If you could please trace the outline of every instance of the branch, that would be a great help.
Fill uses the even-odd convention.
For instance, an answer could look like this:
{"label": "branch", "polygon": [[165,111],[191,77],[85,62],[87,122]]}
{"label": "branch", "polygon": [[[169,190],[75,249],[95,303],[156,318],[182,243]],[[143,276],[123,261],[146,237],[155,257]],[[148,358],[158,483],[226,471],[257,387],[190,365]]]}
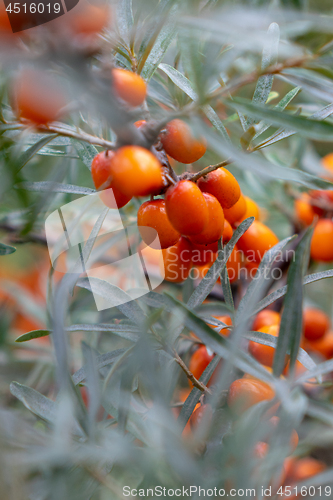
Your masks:
{"label": "branch", "polygon": [[228,165],[232,163],[232,161],[231,159],[227,159],[215,165],[209,166],[195,174],[191,178],[192,181],[195,182],[200,178],[206,175],[211,172],[216,170],[220,168]]}
{"label": "branch", "polygon": [[211,390],[207,387],[201,382],[195,378],[195,377],[192,373],[187,367],[174,348],[173,351],[172,351],[176,361],[185,373],[188,379],[192,382],[194,387],[207,394],[212,394]]}
{"label": "branch", "polygon": [[79,129],[77,132],[66,127],[59,123],[55,122],[48,125],[38,127],[38,131],[43,132],[57,133],[60,135],[73,138],[75,139],[84,141],[88,143],[102,147],[106,149],[115,149],[115,143],[92,135],[85,132]]}

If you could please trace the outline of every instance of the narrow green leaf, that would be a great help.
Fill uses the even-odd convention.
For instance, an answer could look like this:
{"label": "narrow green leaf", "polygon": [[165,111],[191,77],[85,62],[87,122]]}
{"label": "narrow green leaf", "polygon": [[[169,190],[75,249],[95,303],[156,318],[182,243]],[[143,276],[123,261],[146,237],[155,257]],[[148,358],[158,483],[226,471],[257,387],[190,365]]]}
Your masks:
{"label": "narrow green leaf", "polygon": [[[96,363],[97,368],[100,369],[113,363],[118,359],[125,353],[127,349],[123,348],[97,356]],[[86,366],[83,366],[73,374],[72,378],[75,385],[77,385],[83,381],[86,377]]]}
{"label": "narrow green leaf", "polygon": [[24,189],[29,191],[40,192],[46,192],[67,193],[80,195],[84,195],[95,194],[96,192],[95,190],[88,188],[69,184],[65,184],[57,182],[48,181],[36,182],[25,181],[19,183],[15,185],[15,188],[20,189]]}
{"label": "narrow green leaf", "polygon": [[2,243],[0,243],[0,255],[8,255],[14,253],[16,250],[16,248]]}
{"label": "narrow green leaf", "polygon": [[117,26],[119,33],[125,42],[129,45],[130,39],[131,31],[133,24],[132,0],[122,0],[117,3],[116,13],[117,17]]}
{"label": "narrow green leaf", "polygon": [[[232,292],[227,268],[225,265],[221,271],[220,276],[222,289],[225,303],[233,310],[234,310],[234,304]],[[221,251],[222,259],[224,256],[224,249],[222,246],[222,239],[220,239],[218,243],[218,250]]]}
{"label": "narrow green leaf", "polygon": [[333,359],[329,359],[329,360],[323,362],[319,364],[312,368],[307,366],[308,370],[308,371],[300,376],[297,380],[297,383],[303,383],[312,378],[318,377],[323,375],[328,374],[333,372]]}
{"label": "narrow green leaf", "polygon": [[292,261],[289,268],[287,282],[287,289],[281,321],[277,346],[274,358],[273,369],[274,375],[280,376],[284,369],[287,350],[290,349],[290,371],[292,372],[297,359],[302,333],[302,317],[303,291],[302,286],[305,270],[308,263],[309,255],[308,251],[312,234],[312,228],[309,228],[301,240],[297,247],[294,259]]}
{"label": "narrow green leaf", "polygon": [[33,330],[35,331],[31,331],[24,334],[15,339],[15,342],[25,342],[30,340],[47,336],[51,334],[53,332],[50,330]]}
{"label": "narrow green leaf", "polygon": [[221,271],[226,265],[236,243],[253,222],[255,218],[251,217],[241,223],[235,231],[231,239],[224,248],[223,255],[219,250],[217,258],[205,276],[194,291],[187,304],[189,308],[193,309],[203,302],[212,290],[219,276]]}
{"label": "narrow green leaf", "polygon": [[92,145],[88,143],[79,141],[75,139],[71,139],[71,142],[75,148],[79,156],[82,161],[87,167],[90,171],[91,169],[91,164],[94,157],[98,154],[98,150]]}
{"label": "narrow green leaf", "polygon": [[21,155],[16,161],[16,165],[17,171],[20,171],[37,153],[44,146],[50,142],[56,137],[57,137],[57,134],[51,134],[47,136],[45,136],[39,140],[25,151]]}

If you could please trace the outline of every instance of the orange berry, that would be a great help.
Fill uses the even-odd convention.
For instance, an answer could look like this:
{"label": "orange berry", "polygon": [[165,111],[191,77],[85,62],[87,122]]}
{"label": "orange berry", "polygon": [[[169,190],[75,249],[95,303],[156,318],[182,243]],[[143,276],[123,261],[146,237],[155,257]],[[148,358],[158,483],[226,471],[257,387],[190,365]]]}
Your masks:
{"label": "orange berry", "polygon": [[254,448],[254,453],[255,457],[261,459],[265,457],[267,455],[269,448],[268,444],[265,442],[257,442]]}
{"label": "orange berry", "polygon": [[233,234],[233,230],[229,222],[225,219],[224,218],[224,222],[223,239],[223,244],[225,244],[231,240]]}
{"label": "orange berry", "polygon": [[333,175],[333,153],[329,153],[321,159],[322,166],[330,172],[329,178],[331,179]]}
{"label": "orange berry", "polygon": [[13,94],[14,104],[18,117],[27,119],[39,125],[44,125],[59,118],[61,110],[66,104],[66,100],[63,91],[52,76],[41,70],[31,69],[23,69],[17,77],[13,85],[14,90]]}
{"label": "orange berry", "polygon": [[92,35],[100,33],[107,25],[109,20],[110,15],[109,6],[100,4],[94,5],[87,2],[80,2],[80,4],[70,16],[68,23],[70,27],[75,34],[86,35]]}
{"label": "orange berry", "polygon": [[206,264],[212,264],[216,259],[218,248],[217,243],[213,243],[208,245],[199,245],[192,242],[192,260],[194,265],[198,266],[202,266]]}
{"label": "orange berry", "polygon": [[260,262],[264,255],[267,251],[278,243],[278,239],[271,229],[259,221],[255,220],[249,228],[243,235],[238,242],[239,247],[249,259],[256,262]]}
{"label": "orange berry", "polygon": [[313,221],[316,214],[315,213],[312,206],[309,202],[310,198],[308,194],[304,193],[303,193],[300,198],[295,200],[295,204],[294,204],[296,216],[303,224],[307,226],[311,224]]}
{"label": "orange berry", "polygon": [[246,211],[244,215],[240,220],[240,222],[250,217],[254,217],[255,219],[259,219],[260,215],[260,213],[258,205],[250,198],[246,196],[244,196],[246,204]]}
{"label": "orange berry", "polygon": [[139,146],[124,146],[117,150],[111,159],[111,169],[113,178],[113,182],[115,187],[129,196],[144,196],[158,192],[163,187],[163,182],[161,165],[157,158],[148,150]]}
{"label": "orange berry", "polygon": [[[220,316],[214,316],[216,319],[220,321],[229,326],[232,326],[232,319],[227,315],[224,315]],[[228,336],[230,332],[229,329],[225,328],[221,328],[220,332],[219,333],[223,335]],[[211,326],[212,328],[216,327],[213,325],[208,325]]]}
{"label": "orange berry", "polygon": [[113,85],[114,91],[117,96],[127,103],[132,106],[138,106],[142,104],[146,98],[147,88],[146,84],[142,77],[137,74],[122,68],[114,68],[112,71]]}
{"label": "orange berry", "polygon": [[215,197],[207,193],[203,193],[204,198],[206,202],[208,210],[208,222],[203,232],[190,237],[191,242],[194,243],[204,245],[210,244],[218,241],[222,236],[224,229],[224,215],[221,206]]}
{"label": "orange berry", "polygon": [[207,404],[204,404],[195,410],[190,418],[190,425],[192,430],[194,430],[199,426],[204,418],[207,423],[209,425],[212,419],[213,413],[211,405]]}
{"label": "orange berry", "polygon": [[314,230],[311,243],[311,247],[310,251],[312,259],[319,261],[325,262],[329,262],[333,260],[333,221],[329,219],[320,219],[317,223]]}
{"label": "orange berry", "polygon": [[178,242],[174,245],[162,251],[163,253],[163,259],[165,276],[165,280],[177,283],[182,282],[186,280],[191,270],[192,264],[192,247],[190,242],[185,237],[181,237]]}
{"label": "orange berry", "polygon": [[160,138],[166,153],[179,162],[187,164],[195,162],[205,154],[206,150],[206,146],[205,142],[202,138],[199,140],[194,137],[189,126],[183,121],[179,119],[175,119],[166,124],[166,131],[161,134]]}
{"label": "orange berry", "polygon": [[146,124],[146,120],[139,120],[135,122],[134,125],[136,128],[140,128],[142,126]]}
{"label": "orange berry", "polygon": [[253,330],[259,330],[263,327],[266,326],[279,325],[281,320],[281,317],[279,313],[275,311],[268,309],[264,309],[257,314],[254,320],[252,327]]}
{"label": "orange berry", "polygon": [[318,353],[324,357],[325,359],[329,359],[333,358],[333,331],[331,330],[330,330],[322,337],[315,341],[311,340],[307,341],[305,346],[306,350],[311,350]]}
{"label": "orange berry", "polygon": [[[249,351],[254,358],[262,364],[266,366],[272,367],[275,353],[275,348],[270,346],[260,344],[250,340],[248,347]],[[264,326],[259,329],[261,332],[272,335],[272,336],[277,337],[279,333],[279,325],[272,325],[270,326]]]}
{"label": "orange berry", "polygon": [[[111,158],[113,157],[114,153],[110,151],[106,152],[103,151],[95,156],[91,165],[91,173],[94,184],[97,190],[103,185],[103,190],[100,194],[100,197],[104,204],[110,208],[121,208],[127,204],[131,199],[131,197],[124,194],[113,185],[110,164],[111,166]],[[103,191],[112,188],[114,199],[108,191]]]}
{"label": "orange berry", "polygon": [[322,472],[326,469],[326,464],[316,459],[309,457],[304,457],[306,458],[299,459],[295,462],[291,474],[292,480],[295,482],[299,482],[309,478],[318,474]]}
{"label": "orange berry", "polygon": [[235,223],[240,222],[246,212],[246,204],[245,199],[243,195],[241,195],[237,202],[230,208],[225,208],[224,211],[224,215],[231,225],[235,225]]}
{"label": "orange berry", "polygon": [[236,380],[230,385],[228,397],[228,404],[235,413],[239,415],[254,405],[266,400],[272,400],[275,396],[274,390],[267,384],[261,381],[254,379],[243,379],[245,378]]}
{"label": "orange berry", "polygon": [[165,198],[167,214],[171,223],[178,232],[185,235],[195,235],[203,232],[208,224],[209,214],[207,203],[202,193],[196,184],[187,180],[182,180],[167,190]]}
{"label": "orange berry", "polygon": [[[164,249],[172,246],[176,244],[180,237],[180,235],[172,226],[167,216],[165,206],[165,201],[162,199],[155,199],[157,200],[147,201],[140,206],[137,215],[137,223],[142,238],[145,243],[153,248],[159,249],[160,248]],[[156,237],[156,231],[160,242],[154,241]],[[155,231],[153,231],[149,228],[153,228]]]}
{"label": "orange berry", "polygon": [[328,317],[324,312],[319,309],[315,308],[306,308],[303,313],[303,333],[305,338],[309,340],[317,340],[324,336],[329,329],[330,325],[330,321]]}
{"label": "orange berry", "polygon": [[222,167],[198,179],[198,187],[204,192],[212,194],[220,203],[223,209],[229,209],[237,203],[241,196],[241,192],[240,187],[235,177],[225,168]]}
{"label": "orange berry", "polygon": [[227,268],[230,284],[238,279],[239,279],[241,270],[242,268],[242,263],[239,249],[235,246],[227,262],[226,268]]}
{"label": "orange berry", "polygon": [[194,352],[190,360],[189,369],[192,373],[196,379],[199,379],[206,368],[214,357],[214,354],[209,354],[207,350],[206,346],[202,345]]}

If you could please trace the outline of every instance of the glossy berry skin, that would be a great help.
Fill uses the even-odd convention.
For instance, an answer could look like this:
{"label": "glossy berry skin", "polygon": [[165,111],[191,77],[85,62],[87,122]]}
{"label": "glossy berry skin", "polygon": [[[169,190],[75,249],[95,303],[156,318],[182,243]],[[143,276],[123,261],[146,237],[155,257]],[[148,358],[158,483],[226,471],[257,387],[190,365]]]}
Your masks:
{"label": "glossy berry skin", "polygon": [[304,481],[306,479],[316,475],[322,472],[327,468],[326,464],[316,459],[310,457],[306,457],[297,460],[294,464],[291,473],[292,478],[294,482]]}
{"label": "glossy berry skin", "polygon": [[[180,235],[172,226],[167,216],[165,206],[165,201],[161,199],[155,199],[157,200],[148,201],[142,204],[139,209],[137,215],[137,224],[142,238],[145,243],[153,248],[159,249],[160,248],[165,249],[174,245],[178,242]],[[156,236],[155,230],[159,238],[159,242],[154,242]],[[150,230],[152,227],[155,231]]]}
{"label": "glossy berry skin", "polygon": [[161,164],[153,154],[146,149],[139,146],[124,146],[116,151],[112,158],[110,167],[112,172],[114,186],[122,192],[129,196],[144,196],[158,192],[163,187],[163,182]]}
{"label": "glossy berry skin", "polygon": [[206,368],[214,357],[214,354],[209,354],[207,350],[206,346],[202,345],[194,352],[190,360],[189,369],[192,373],[196,379],[199,379]]}
{"label": "glossy berry skin", "polygon": [[218,241],[222,237],[224,230],[224,215],[221,206],[215,197],[207,193],[203,193],[204,198],[206,202],[208,210],[208,222],[203,232],[190,237],[191,242],[196,244],[207,245]]}
{"label": "glossy berry skin", "polygon": [[112,71],[113,86],[115,94],[124,101],[131,106],[135,107],[141,105],[145,100],[147,91],[147,87],[145,82],[142,77],[132,72],[125,69],[119,68],[114,68]]}
{"label": "glossy berry skin", "polygon": [[241,221],[246,212],[246,204],[245,199],[243,195],[241,195],[239,199],[232,207],[228,209],[224,209],[224,215],[226,220],[233,226]]}
{"label": "glossy berry skin", "polygon": [[255,220],[249,228],[243,235],[238,242],[239,248],[244,252],[245,256],[251,260],[256,262],[260,262],[264,255],[267,251],[278,243],[278,239],[271,229],[259,221]]}
{"label": "glossy berry skin", "polygon": [[224,220],[223,240],[223,244],[225,244],[229,242],[232,237],[233,233],[233,230],[229,222],[225,219]]}
{"label": "glossy berry skin", "polygon": [[279,313],[275,311],[268,309],[264,309],[257,314],[254,320],[252,327],[253,330],[259,330],[263,327],[266,326],[279,325],[281,320],[281,317]]}
{"label": "glossy berry skin", "polygon": [[228,397],[228,405],[238,416],[254,405],[264,401],[272,400],[275,396],[274,390],[267,384],[259,380],[253,379],[243,379],[245,378],[236,380],[230,385]]}
{"label": "glossy berry skin", "polygon": [[328,262],[333,261],[333,221],[329,219],[322,219],[317,222],[314,230],[312,238],[310,252],[311,258],[317,261],[324,262]]}
{"label": "glossy berry skin", "polygon": [[163,260],[165,276],[165,280],[172,282],[179,283],[185,281],[189,275],[192,265],[192,246],[190,242],[185,237],[181,237],[178,242],[174,245],[162,251],[163,253]]}
{"label": "glossy berry skin", "polygon": [[18,117],[26,119],[39,125],[44,125],[59,118],[62,109],[67,103],[64,94],[59,86],[55,81],[54,77],[41,70],[29,69],[25,69],[21,71],[13,85],[14,90],[13,95],[14,104]]}
{"label": "glossy berry skin", "polygon": [[258,221],[260,217],[260,211],[258,205],[250,198],[246,196],[244,196],[244,197],[246,204],[246,211],[244,215],[241,219],[240,222],[250,217],[254,217]]}
{"label": "glossy berry skin", "polygon": [[203,420],[204,419],[207,425],[209,425],[212,419],[213,413],[211,405],[207,404],[204,404],[195,410],[190,418],[190,425],[192,430],[194,430],[200,425]]}
{"label": "glossy berry skin", "polygon": [[167,154],[179,162],[187,164],[195,162],[205,154],[206,150],[206,145],[203,139],[199,140],[194,137],[190,128],[185,122],[179,119],[174,119],[165,126],[166,131],[161,133],[160,138],[164,149]]}
{"label": "glossy berry skin", "polygon": [[328,360],[333,358],[333,332],[331,329],[322,337],[317,340],[313,341],[307,340],[304,347],[306,351],[311,351],[320,354],[323,358]]}
{"label": "glossy berry skin", "polygon": [[[248,348],[251,355],[258,361],[265,366],[272,367],[274,359],[275,353],[275,348],[270,346],[260,344],[250,340]],[[279,325],[273,325],[269,326],[264,326],[259,329],[259,331],[273,336],[278,338],[279,330]]]}
{"label": "glossy berry skin", "polygon": [[216,242],[209,245],[199,245],[191,242],[192,244],[192,258],[194,266],[202,266],[208,264],[212,264],[216,260],[218,247]]}
{"label": "glossy berry skin", "polygon": [[[103,190],[100,194],[100,197],[104,204],[110,208],[116,209],[117,208],[121,208],[127,204],[131,199],[131,197],[124,194],[113,185],[111,169],[110,170],[111,158],[113,157],[114,153],[110,151],[106,152],[103,151],[95,156],[91,165],[91,175],[96,189],[102,188]],[[107,190],[112,188],[113,195],[109,192],[104,190]]]}
{"label": "glossy berry skin", "polygon": [[241,257],[240,256],[240,252],[237,246],[235,246],[227,262],[226,266],[229,278],[230,283],[231,283],[239,279],[242,267]]}
{"label": "glossy berry skin", "polygon": [[198,186],[203,191],[211,194],[216,197],[223,209],[229,209],[236,204],[241,195],[240,187],[235,177],[225,168],[222,167],[198,179]]}
{"label": "glossy berry skin", "polygon": [[307,193],[303,193],[300,198],[295,200],[294,206],[295,212],[296,217],[306,226],[310,225],[313,221],[315,216],[315,211],[314,211],[312,206],[309,201],[310,201],[310,197]]}
{"label": "glossy berry skin", "polygon": [[319,339],[325,335],[328,331],[330,327],[330,321],[328,316],[324,312],[319,309],[313,308],[306,308],[303,313],[303,334],[305,339],[314,341]]}
{"label": "glossy berry skin", "polygon": [[167,190],[165,198],[166,208],[167,214],[170,221],[174,228],[180,233],[187,236],[197,235],[204,231],[209,221],[209,213],[206,201],[202,193],[196,184],[187,180],[182,180]]}

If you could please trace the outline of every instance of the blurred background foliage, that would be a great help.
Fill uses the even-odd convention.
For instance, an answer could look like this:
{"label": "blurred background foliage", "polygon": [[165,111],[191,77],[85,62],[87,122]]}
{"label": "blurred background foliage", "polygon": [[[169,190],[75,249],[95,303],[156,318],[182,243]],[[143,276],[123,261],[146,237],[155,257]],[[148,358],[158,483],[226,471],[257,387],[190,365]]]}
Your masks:
{"label": "blurred background foliage", "polygon": [[[301,440],[295,456],[317,456],[326,463],[327,470],[308,483],[316,486],[332,484],[333,398],[331,379],[332,362],[319,370],[326,380],[306,390],[292,378],[272,377],[256,361],[242,355],[249,320],[258,302],[265,296],[267,284],[260,280],[250,294],[244,294],[249,283],[242,280],[231,286],[237,306],[245,296],[233,339],[230,345],[200,319],[234,312],[215,283],[223,266],[199,284],[189,280],[181,286],[164,283],[154,292],[131,304],[126,311],[116,307],[99,313],[84,278],[52,271],[46,246],[44,223],[48,213],[82,195],[78,188],[94,188],[89,170],[92,158],[101,148],[98,140],[124,140],[124,130],[136,141],[133,121],[143,118],[165,121],[177,115],[190,122],[195,133],[205,135],[209,144],[206,155],[192,166],[194,172],[231,157],[235,160],[230,167],[245,193],[259,203],[264,220],[281,240],[295,234],[294,195],[309,188],[330,187],[322,178],[321,157],[332,151],[333,122],[329,112],[319,115],[318,129],[309,117],[333,104],[333,51],[332,1],[328,0],[255,0],[231,1],[123,0],[110,4],[112,21],[96,39],[59,40],[47,25],[12,37],[3,31],[0,55],[1,111],[0,122],[0,242],[16,248],[0,250],[0,423],[0,488],[2,500],[123,499],[123,485],[145,488],[161,485],[170,488],[197,485],[207,488],[256,488],[260,499],[260,487],[281,482],[291,428],[296,428]],[[34,130],[19,124],[11,107],[12,80],[23,62],[54,71],[72,97],[65,124],[53,130]],[[202,395],[198,389],[191,391],[178,421],[176,417],[189,390],[188,380],[176,360],[179,354],[187,365],[196,343],[190,332],[225,360],[210,400],[215,410],[212,422],[205,421],[192,435],[182,429]],[[281,403],[281,424],[270,440],[271,447],[264,461],[253,455],[254,446],[267,431],[261,420],[270,403],[261,403],[236,419],[225,404],[226,390],[245,371],[272,384]],[[120,106],[105,87],[105,75],[114,65],[138,71],[148,83],[147,105],[133,110]],[[304,287],[304,303],[321,307],[332,319],[332,281],[323,279]],[[139,202],[134,199],[122,211],[123,221],[134,222]],[[44,335],[24,343],[14,342],[17,337],[35,330]],[[273,108],[290,92],[299,87],[283,112]],[[310,262],[309,274],[326,272],[331,266]],[[259,77],[264,78],[264,90],[260,98],[252,100]],[[205,385],[217,363],[217,356],[200,379]],[[273,51],[262,67],[262,51],[278,45],[278,55]],[[294,295],[299,293],[300,283],[293,274],[289,283]],[[274,133],[296,131],[275,143]],[[291,345],[297,342],[297,332],[288,329]],[[256,138],[258,123],[270,126]],[[314,361],[305,357],[306,369],[315,370]],[[174,163],[175,172],[182,173],[185,166]],[[275,288],[286,285],[286,272]],[[275,70],[262,77],[261,67]],[[257,147],[272,137],[271,146]],[[55,182],[67,186],[54,190]]]}

